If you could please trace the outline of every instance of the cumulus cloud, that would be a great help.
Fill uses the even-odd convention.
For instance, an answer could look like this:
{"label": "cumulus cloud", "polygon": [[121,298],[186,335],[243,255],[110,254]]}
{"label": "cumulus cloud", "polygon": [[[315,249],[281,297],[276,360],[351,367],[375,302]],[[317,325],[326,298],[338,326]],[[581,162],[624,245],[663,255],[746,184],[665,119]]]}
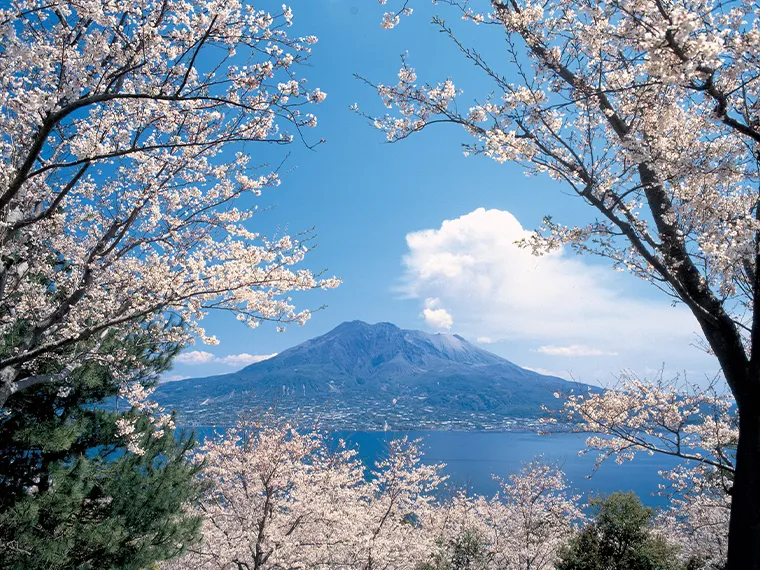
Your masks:
{"label": "cumulus cloud", "polygon": [[436,298],[426,298],[422,315],[426,323],[432,327],[440,329],[449,329],[453,326],[453,321],[452,317],[448,311],[440,307],[441,301]]}
{"label": "cumulus cloud", "polygon": [[246,353],[236,354],[218,357],[208,352],[202,351],[191,351],[178,355],[175,359],[176,363],[188,365],[197,365],[213,363],[219,363],[235,367],[245,366],[271,358],[277,355],[277,353],[261,355],[253,355]]}
{"label": "cumulus cloud", "polygon": [[476,342],[482,344],[492,344],[496,342],[491,338],[487,336],[479,336],[481,337],[477,337]]}
{"label": "cumulus cloud", "polygon": [[[500,346],[530,343],[524,354],[552,356],[582,357],[640,354],[657,355],[651,362],[659,364],[677,352],[685,360],[688,356],[681,349],[695,343],[700,329],[688,309],[680,305],[673,307],[667,298],[643,290],[635,279],[562,249],[537,257],[514,243],[532,234],[508,211],[481,208],[455,219],[443,221],[440,227],[411,233],[406,236],[408,252],[403,261],[405,268],[402,290],[406,297],[422,300],[424,322],[435,326],[456,324],[457,333],[482,341],[509,342]],[[689,358],[697,351],[690,349]]]}
{"label": "cumulus cloud", "polygon": [[548,345],[544,346],[541,346],[536,350],[540,353],[555,356],[603,356],[608,355],[612,356],[617,355],[617,353],[602,350],[597,348],[593,348],[582,345],[560,346],[555,346]]}

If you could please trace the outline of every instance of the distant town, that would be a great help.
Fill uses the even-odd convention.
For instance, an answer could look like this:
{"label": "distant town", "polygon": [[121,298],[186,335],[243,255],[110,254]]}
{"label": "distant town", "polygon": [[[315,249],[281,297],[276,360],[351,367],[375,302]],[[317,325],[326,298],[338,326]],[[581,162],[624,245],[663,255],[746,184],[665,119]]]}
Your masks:
{"label": "distant town", "polygon": [[255,395],[251,393],[231,394],[225,401],[207,401],[184,407],[181,402],[177,403],[178,423],[185,427],[225,427],[235,425],[239,415],[247,410],[254,414],[259,410],[276,409],[278,415],[300,423],[313,424],[327,429],[363,431],[428,431],[433,430],[456,431],[538,431],[546,427],[537,417],[506,417],[498,411],[470,411],[452,408],[445,417],[441,415],[441,410],[407,399],[399,400],[394,404],[383,401],[347,403],[335,401],[302,403],[283,400],[257,403]]}

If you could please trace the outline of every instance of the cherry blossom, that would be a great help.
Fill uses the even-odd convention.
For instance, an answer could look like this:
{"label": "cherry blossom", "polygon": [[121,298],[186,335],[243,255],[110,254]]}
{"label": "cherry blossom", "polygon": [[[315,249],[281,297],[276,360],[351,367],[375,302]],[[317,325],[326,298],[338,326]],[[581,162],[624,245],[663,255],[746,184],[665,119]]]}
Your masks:
{"label": "cherry blossom", "polygon": [[273,14],[237,0],[140,0],[135,3],[81,1],[50,4],[36,0],[20,0],[0,9],[0,209],[0,328],[7,345],[0,355],[0,407],[12,393],[45,382],[65,382],[71,369],[86,359],[102,359],[115,368],[136,366],[126,355],[100,353],[100,339],[115,331],[125,335],[137,327],[163,341],[186,343],[197,337],[212,345],[217,339],[206,334],[200,322],[209,310],[226,311],[253,328],[264,320],[305,323],[311,312],[294,308],[289,292],[337,286],[338,281],[299,267],[311,247],[311,234],[266,237],[256,232],[252,218],[258,207],[249,205],[266,189],[280,184],[277,168],[259,169],[255,151],[262,145],[286,145],[316,124],[316,118],[305,110],[325,99],[326,94],[295,73],[317,39],[312,36],[292,37],[286,33],[295,16],[288,6]]}
{"label": "cherry blossom", "polygon": [[[400,8],[395,12],[385,12],[382,19],[381,27],[387,30],[396,27],[400,22],[400,18],[402,15],[409,16],[413,13],[413,9],[409,7],[410,0],[406,0]],[[379,4],[383,5],[387,5],[387,0],[378,0]]]}
{"label": "cherry blossom", "polygon": [[495,570],[502,568],[519,569],[552,570],[557,559],[559,550],[573,535],[585,518],[579,507],[579,496],[571,493],[562,471],[538,458],[526,464],[519,472],[500,482],[500,492],[490,499],[480,496],[468,497],[465,493],[459,492],[449,501],[443,501],[439,508],[439,542],[445,554],[466,532],[478,538],[486,568]]}
{"label": "cherry blossom", "polygon": [[669,507],[658,515],[657,525],[665,538],[678,545],[685,555],[697,557],[706,568],[721,567],[725,563],[731,502],[730,490],[733,484],[738,438],[738,422],[732,397],[717,392],[715,385],[704,387],[674,380],[664,381],[661,374],[653,381],[643,381],[630,373],[621,377],[619,383],[603,392],[564,396],[563,409],[547,422],[561,421],[581,433],[593,433],[586,440],[586,448],[580,453],[596,453],[596,467],[609,458],[621,463],[633,460],[638,453],[662,454],[681,458],[685,460],[674,468],[659,472],[665,478],[660,491],[672,498]]}
{"label": "cherry blossom", "polygon": [[[471,93],[453,77],[423,81],[411,64],[412,54],[403,58],[398,79],[383,83],[367,78],[387,110],[380,112],[359,111],[391,141],[399,141],[419,131],[446,123],[462,127],[467,138],[466,153],[521,165],[529,175],[549,175],[589,206],[587,223],[567,226],[555,211],[523,245],[538,254],[563,245],[609,259],[615,269],[633,272],[689,307],[704,333],[704,346],[715,355],[739,411],[739,438],[733,474],[728,569],[760,568],[760,472],[752,466],[760,464],[760,313],[754,309],[760,298],[758,166],[760,88],[758,50],[760,27],[757,2],[741,2],[648,0],[588,2],[565,0],[538,3],[531,0],[438,0],[444,12],[492,39],[476,45],[499,47],[476,49],[456,29],[456,20],[437,15],[432,22],[490,84],[482,93]],[[447,97],[439,96],[448,81],[452,86]],[[397,0],[398,10],[408,5]]]}
{"label": "cherry blossom", "polygon": [[277,423],[270,418],[262,422],[245,420],[222,437],[208,441],[200,450],[197,459],[204,462],[203,478],[211,484],[197,511],[204,517],[202,542],[166,568],[210,569],[225,568],[350,568],[363,569],[392,568],[413,570],[433,549],[432,519],[434,492],[442,482],[439,465],[422,465],[418,443],[404,439],[390,442],[387,454],[368,475],[355,453],[341,442],[333,450],[324,434],[313,431],[300,431],[286,423]]}
{"label": "cherry blossom", "polygon": [[179,559],[163,566],[168,569],[279,568],[394,569],[417,570],[451,555],[451,547],[469,533],[479,537],[488,570],[503,568],[545,570],[552,568],[560,550],[584,519],[578,504],[579,496],[571,494],[563,473],[555,466],[536,459],[501,484],[499,493],[490,498],[446,491],[440,465],[422,463],[421,442],[405,438],[389,441],[385,454],[370,470],[359,460],[355,449],[349,449],[343,441],[332,442],[325,433],[296,427],[264,413],[257,420],[241,419],[236,428],[205,442],[195,458],[205,466],[201,476],[209,486],[199,505],[190,507],[203,517],[202,540]]}

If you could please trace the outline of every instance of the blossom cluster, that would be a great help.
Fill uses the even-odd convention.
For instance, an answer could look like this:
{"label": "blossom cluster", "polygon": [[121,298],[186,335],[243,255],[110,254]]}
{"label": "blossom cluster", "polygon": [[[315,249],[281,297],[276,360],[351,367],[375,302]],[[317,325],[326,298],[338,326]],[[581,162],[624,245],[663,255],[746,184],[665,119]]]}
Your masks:
{"label": "blossom cluster", "polygon": [[130,407],[129,411],[116,420],[117,434],[125,443],[128,451],[137,455],[143,455],[145,451],[142,439],[145,434],[138,430],[138,424],[141,418],[147,418],[151,427],[150,436],[159,439],[164,436],[167,430],[175,430],[174,417],[168,413],[154,401],[150,397],[155,388],[147,388],[140,382],[123,383],[116,397],[123,399]]}
{"label": "blossom cluster", "polygon": [[198,509],[204,517],[202,542],[177,561],[168,563],[164,568],[205,569],[233,567],[259,568],[414,569],[447,558],[453,545],[465,532],[478,535],[488,568],[531,568],[543,570],[553,569],[560,546],[570,537],[583,518],[560,470],[539,461],[530,462],[520,473],[501,483],[501,492],[489,499],[455,492],[449,500],[440,500],[445,479],[440,473],[442,466],[422,464],[420,442],[403,439],[390,441],[385,455],[368,474],[353,449],[348,449],[344,442],[330,443],[322,433],[298,430],[289,424],[244,420],[232,431],[203,445],[197,458],[205,467],[203,475],[210,486]]}
{"label": "blossom cluster", "polygon": [[559,415],[547,420],[550,424],[560,419],[580,432],[593,434],[586,439],[586,448],[580,453],[596,453],[596,467],[609,458],[619,463],[633,460],[637,454],[662,454],[683,459],[675,468],[659,471],[664,480],[660,491],[672,498],[670,507],[658,516],[658,526],[690,553],[700,559],[706,567],[719,567],[725,562],[731,501],[730,494],[735,466],[738,437],[738,419],[733,398],[719,392],[712,385],[705,388],[676,381],[664,381],[661,376],[654,381],[642,380],[631,374],[625,374],[617,385],[603,392],[574,395],[555,394],[564,401]]}
{"label": "blossom cluster", "polygon": [[[483,94],[441,88],[454,82],[424,83],[405,55],[397,84],[366,81],[376,90],[387,114],[361,112],[393,142],[442,122],[462,126],[469,137],[465,153],[486,156],[498,162],[517,162],[530,174],[545,174],[564,183],[593,208],[597,218],[588,224],[569,228],[557,223],[547,224],[529,244],[537,253],[564,244],[611,259],[617,269],[634,272],[688,303],[696,315],[723,310],[738,323],[739,335],[750,318],[756,278],[757,196],[760,93],[757,80],[760,24],[755,3],[726,4],[712,0],[695,0],[684,3],[655,0],[580,2],[569,0],[541,3],[530,0],[485,3],[487,11],[467,0],[438,0],[487,37],[502,36],[497,54],[470,46],[443,15],[433,22],[483,75],[490,87]],[[395,2],[400,10],[410,3]]]}
{"label": "blossom cluster", "polygon": [[[285,145],[317,122],[304,108],[320,103],[327,95],[296,74],[297,64],[305,60],[317,38],[287,35],[294,16],[289,6],[274,14],[236,0],[141,0],[131,3],[84,1],[51,4],[35,0],[22,0],[0,9],[0,260],[0,333],[14,342],[0,351],[0,406],[12,392],[55,377],[40,371],[58,360],[61,369],[82,356],[97,357],[97,337],[108,332],[127,335],[138,328],[161,342],[217,341],[200,324],[208,311],[226,311],[254,328],[263,320],[304,323],[310,316],[309,310],[296,310],[289,295],[293,291],[337,287],[338,281],[299,267],[311,247],[309,235],[264,237],[252,227],[256,198],[267,188],[281,183],[276,171],[260,172],[251,151],[261,145]],[[109,354],[114,368],[135,366],[127,354]]]}
{"label": "blossom cluster", "polygon": [[[409,0],[404,2],[402,7],[395,12],[385,12],[382,19],[381,28],[388,30],[394,28],[400,23],[400,19],[401,15],[410,16],[414,10],[408,6]],[[378,0],[379,4],[383,5],[387,4],[387,0]]]}

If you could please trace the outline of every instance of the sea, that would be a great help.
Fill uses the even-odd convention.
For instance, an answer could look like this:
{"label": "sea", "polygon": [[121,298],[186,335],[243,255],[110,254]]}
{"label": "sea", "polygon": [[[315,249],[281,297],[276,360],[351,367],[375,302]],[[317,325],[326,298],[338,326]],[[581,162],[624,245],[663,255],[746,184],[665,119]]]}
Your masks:
{"label": "sea", "polygon": [[664,482],[658,471],[674,468],[680,460],[668,456],[640,454],[632,461],[618,464],[611,458],[595,468],[596,452],[578,455],[584,448],[588,434],[560,433],[541,435],[531,432],[512,431],[508,432],[468,432],[446,431],[411,432],[358,432],[335,432],[333,437],[339,437],[358,448],[360,457],[369,465],[383,456],[390,440],[405,436],[414,439],[421,439],[425,463],[445,463],[443,473],[449,477],[448,483],[459,489],[465,488],[473,493],[489,496],[497,492],[499,485],[498,479],[506,479],[511,475],[518,473],[524,464],[538,457],[557,465],[563,470],[573,491],[585,497],[619,491],[634,491],[641,499],[643,503],[653,507],[664,506],[669,500],[659,493],[659,485]]}
{"label": "sea", "polygon": [[[564,471],[571,489],[586,499],[591,496],[608,494],[617,491],[634,491],[644,504],[654,507],[666,506],[668,499],[659,493],[659,486],[663,481],[659,471],[673,468],[681,460],[659,454],[651,455],[639,453],[633,461],[617,464],[611,457],[595,469],[596,452],[578,455],[585,447],[586,434],[570,433],[557,433],[545,435],[524,431],[495,432],[453,431],[336,431],[329,434],[333,441],[345,440],[348,446],[357,449],[360,457],[368,467],[385,455],[391,440],[403,437],[420,440],[424,452],[423,461],[430,464],[445,463],[443,473],[448,476],[448,484],[458,489],[465,489],[474,494],[490,496],[496,493],[499,487],[498,478],[504,479],[519,472],[524,464],[538,457],[557,465]],[[224,430],[211,428],[195,428],[200,439]]]}

